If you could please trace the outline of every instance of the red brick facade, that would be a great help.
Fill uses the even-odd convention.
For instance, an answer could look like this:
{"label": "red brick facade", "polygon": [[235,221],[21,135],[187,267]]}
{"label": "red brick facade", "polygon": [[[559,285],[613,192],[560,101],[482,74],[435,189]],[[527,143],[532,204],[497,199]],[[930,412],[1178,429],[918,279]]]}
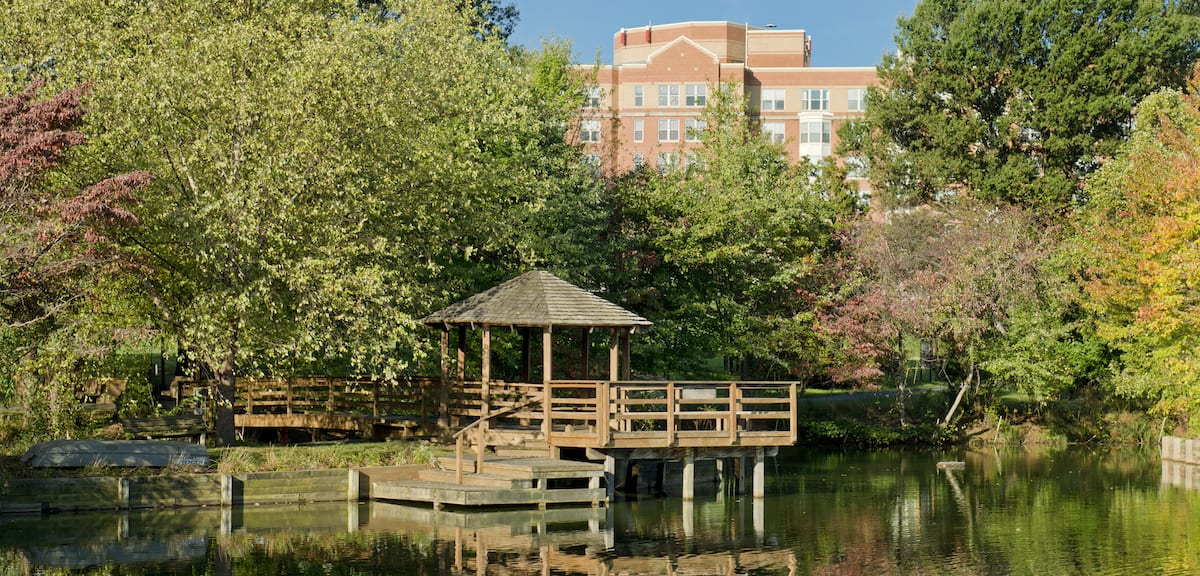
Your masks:
{"label": "red brick facade", "polygon": [[862,114],[866,87],[879,83],[874,68],[810,68],[811,42],[805,31],[750,27],[730,22],[689,22],[621,30],[614,35],[614,65],[583,69],[596,74],[595,100],[581,112],[580,126],[587,151],[607,175],[630,170],[638,160],[652,167],[683,166],[696,142],[689,142],[688,125],[698,121],[708,95],[720,84],[732,81],[743,87],[752,106],[758,109],[765,133],[773,133],[794,160],[806,155],[815,160],[831,155],[836,146],[836,129],[841,122]]}

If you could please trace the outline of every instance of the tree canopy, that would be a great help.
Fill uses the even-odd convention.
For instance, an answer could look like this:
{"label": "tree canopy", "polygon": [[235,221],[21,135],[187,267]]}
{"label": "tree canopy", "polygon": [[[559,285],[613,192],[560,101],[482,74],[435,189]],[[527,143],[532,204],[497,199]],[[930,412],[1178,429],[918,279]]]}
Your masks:
{"label": "tree canopy", "polygon": [[1079,199],[1082,180],[1115,153],[1128,133],[1134,108],[1143,97],[1162,87],[1181,87],[1200,52],[1200,3],[1188,0],[1166,2],[1114,0],[924,0],[911,17],[900,19],[896,36],[897,53],[886,55],[878,68],[883,87],[869,92],[866,120],[846,141],[869,159],[877,195],[894,205],[927,202],[948,191],[968,193],[985,200],[1009,202],[1044,211],[1061,211]]}
{"label": "tree canopy", "polygon": [[1115,375],[1116,390],[1127,396],[1153,399],[1162,415],[1189,418],[1192,430],[1200,429],[1200,358],[1195,350],[1200,331],[1200,304],[1196,298],[1198,249],[1196,241],[1200,234],[1200,102],[1196,94],[1164,89],[1139,104],[1136,132],[1119,155],[1089,181],[1090,206],[1077,217],[1078,248],[1083,258],[1083,280],[1088,298],[1083,302],[1098,317],[1099,335],[1121,354]]}
{"label": "tree canopy", "polygon": [[621,295],[622,303],[655,322],[655,329],[643,337],[639,365],[655,374],[705,375],[725,368],[705,365],[714,358],[732,359],[741,364],[748,375],[807,378],[818,372],[821,350],[813,332],[814,296],[824,286],[820,266],[833,248],[832,233],[857,210],[856,197],[836,167],[817,168],[806,161],[794,166],[781,146],[765,141],[738,85],[724,85],[713,91],[703,115],[705,130],[696,135],[703,144],[675,170],[637,171],[616,184],[613,194],[612,219],[606,237],[612,269],[604,283]]}
{"label": "tree canopy", "polygon": [[131,209],[136,200],[134,194],[151,180],[147,172],[134,172],[80,183],[65,176],[62,166],[70,161],[72,150],[84,144],[87,138],[78,129],[86,112],[80,101],[90,89],[83,84],[43,98],[44,81],[35,81],[14,95],[0,98],[0,239],[0,390],[0,396],[12,394],[31,409],[25,416],[38,422],[29,424],[29,429],[52,434],[63,432],[74,399],[55,400],[61,384],[79,379],[83,361],[93,362],[119,341],[113,333],[94,335],[94,316],[105,317],[104,284],[116,275],[137,265],[121,254],[112,234],[139,224]]}
{"label": "tree canopy", "polygon": [[[8,4],[1,11],[7,27],[0,60],[31,74],[95,79],[88,169],[147,170],[156,176],[138,207],[142,228],[121,238],[125,248],[152,264],[139,283],[160,314],[156,326],[179,339],[202,363],[220,369],[227,399],[236,374],[338,370],[392,378],[421,358],[424,333],[413,320],[486,276],[552,260],[554,231],[537,226],[566,226],[543,212],[571,210],[571,201],[548,199],[565,189],[588,186],[577,150],[564,144],[562,125],[578,104],[579,90],[569,85],[550,87],[545,82],[571,82],[574,76],[548,72],[568,64],[560,47],[532,54],[512,51],[495,34],[478,35],[469,15],[444,2],[409,0],[381,9],[336,0],[255,4],[198,0],[112,11],[85,1]],[[464,275],[465,262],[480,270]]]}

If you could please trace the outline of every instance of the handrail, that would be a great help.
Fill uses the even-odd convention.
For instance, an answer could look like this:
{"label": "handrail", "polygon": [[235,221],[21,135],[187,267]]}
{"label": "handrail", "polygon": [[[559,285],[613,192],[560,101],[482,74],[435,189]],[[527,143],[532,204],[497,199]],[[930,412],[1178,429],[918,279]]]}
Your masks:
{"label": "handrail", "polygon": [[[461,485],[463,481],[463,457],[465,433],[472,429],[479,427],[483,422],[511,413],[543,400],[544,393],[530,395],[525,401],[488,414],[482,415],[478,418],[452,435],[455,440],[455,450],[456,454],[455,469],[456,483]],[[481,473],[483,466],[482,450],[486,450],[486,436],[481,434],[477,448],[479,455],[476,460],[475,473]]]}

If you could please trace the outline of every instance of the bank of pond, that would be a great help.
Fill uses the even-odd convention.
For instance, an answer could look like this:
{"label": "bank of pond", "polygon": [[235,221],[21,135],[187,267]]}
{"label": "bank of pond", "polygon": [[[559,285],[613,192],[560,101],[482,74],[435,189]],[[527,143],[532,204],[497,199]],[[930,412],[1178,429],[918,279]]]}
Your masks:
{"label": "bank of pond", "polygon": [[[377,502],[353,502],[193,507],[0,516],[0,576],[34,574],[337,574],[732,574],[1129,574],[1168,575],[1200,573],[1200,476],[1194,465],[1162,458],[1159,451],[1100,451],[1086,446],[1036,450],[906,449],[869,451],[801,448],[787,449],[769,463],[766,498],[754,499],[713,485],[689,503],[676,496],[638,494],[621,497],[608,506],[517,510],[459,511]],[[937,467],[944,461],[964,462],[960,470]]]}

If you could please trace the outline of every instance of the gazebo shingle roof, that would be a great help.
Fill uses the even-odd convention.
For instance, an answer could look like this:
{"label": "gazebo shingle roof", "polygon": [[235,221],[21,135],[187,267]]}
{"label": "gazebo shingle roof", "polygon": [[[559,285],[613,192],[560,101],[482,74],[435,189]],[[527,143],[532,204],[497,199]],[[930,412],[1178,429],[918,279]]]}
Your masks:
{"label": "gazebo shingle roof", "polygon": [[487,325],[541,327],[552,326],[587,327],[645,327],[653,325],[650,321],[544,271],[531,271],[431,314],[421,321],[428,325]]}

